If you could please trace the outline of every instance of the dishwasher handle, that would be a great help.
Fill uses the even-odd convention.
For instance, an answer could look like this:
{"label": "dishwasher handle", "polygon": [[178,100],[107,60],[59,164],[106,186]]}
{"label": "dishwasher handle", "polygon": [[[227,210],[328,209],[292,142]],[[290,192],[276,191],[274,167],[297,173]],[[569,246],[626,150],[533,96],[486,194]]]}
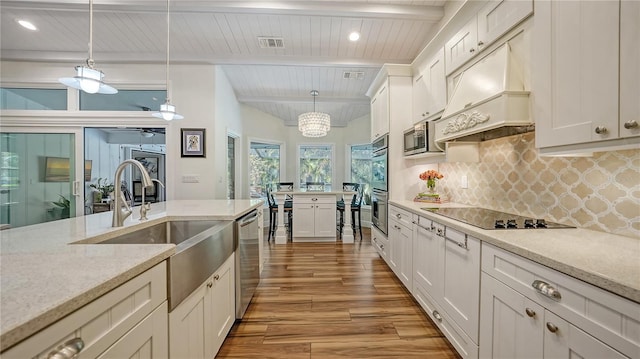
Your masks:
{"label": "dishwasher handle", "polygon": [[248,214],[241,218],[237,221],[239,227],[244,227],[256,221],[258,217],[257,211],[253,210],[250,214]]}

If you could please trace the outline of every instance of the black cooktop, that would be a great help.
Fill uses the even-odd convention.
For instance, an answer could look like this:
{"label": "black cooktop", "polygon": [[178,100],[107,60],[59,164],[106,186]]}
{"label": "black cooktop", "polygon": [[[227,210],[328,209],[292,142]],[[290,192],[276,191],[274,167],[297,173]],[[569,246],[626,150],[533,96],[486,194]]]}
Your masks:
{"label": "black cooktop", "polygon": [[482,208],[422,208],[425,210],[481,228],[489,230],[496,229],[517,229],[568,228],[574,228],[574,227],[547,221],[543,219],[536,219],[503,212]]}

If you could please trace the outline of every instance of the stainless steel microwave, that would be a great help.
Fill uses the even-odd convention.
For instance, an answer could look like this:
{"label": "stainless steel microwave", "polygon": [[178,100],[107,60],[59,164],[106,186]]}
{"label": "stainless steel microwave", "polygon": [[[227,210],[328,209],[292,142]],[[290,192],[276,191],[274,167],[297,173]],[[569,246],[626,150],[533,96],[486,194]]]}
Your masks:
{"label": "stainless steel microwave", "polygon": [[436,147],[434,139],[435,129],[435,123],[432,121],[423,121],[404,131],[404,155],[406,156],[429,152],[441,152],[440,148]]}

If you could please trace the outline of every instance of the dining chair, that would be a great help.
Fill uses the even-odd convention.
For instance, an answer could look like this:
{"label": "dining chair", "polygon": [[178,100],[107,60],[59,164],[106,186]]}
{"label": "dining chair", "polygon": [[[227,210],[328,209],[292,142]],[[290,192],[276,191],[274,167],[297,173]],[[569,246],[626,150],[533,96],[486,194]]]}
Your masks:
{"label": "dining chair", "polygon": [[306,182],[306,187],[308,192],[319,192],[324,191],[325,185],[325,183],[323,182]]}
{"label": "dining chair", "polygon": [[[345,182],[343,185],[343,191],[356,191],[356,194],[353,195],[351,202],[351,225],[355,235],[359,231],[360,233],[360,238],[362,241],[363,237],[361,222],[361,209],[364,189],[363,185],[356,183],[349,183]],[[345,205],[343,200],[337,201],[337,210],[339,213],[339,228],[340,238],[342,238],[342,233],[344,225],[344,219]],[[358,217],[358,224],[356,227],[356,222],[355,220],[356,212]]]}

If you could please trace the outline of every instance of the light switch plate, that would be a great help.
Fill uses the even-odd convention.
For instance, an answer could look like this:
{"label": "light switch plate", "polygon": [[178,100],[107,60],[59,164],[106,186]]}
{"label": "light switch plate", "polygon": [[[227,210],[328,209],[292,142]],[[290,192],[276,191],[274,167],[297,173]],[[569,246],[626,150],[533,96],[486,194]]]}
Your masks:
{"label": "light switch plate", "polygon": [[464,176],[461,176],[461,188],[466,189],[468,188],[468,177],[466,175],[462,175]]}

